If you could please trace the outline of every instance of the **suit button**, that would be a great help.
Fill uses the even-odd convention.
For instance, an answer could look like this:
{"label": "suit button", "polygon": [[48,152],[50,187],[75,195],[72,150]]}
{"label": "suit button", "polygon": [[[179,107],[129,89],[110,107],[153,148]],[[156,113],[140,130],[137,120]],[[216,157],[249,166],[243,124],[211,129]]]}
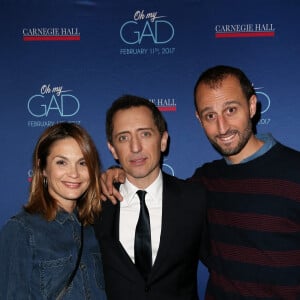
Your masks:
{"label": "suit button", "polygon": [[146,293],[150,291],[150,287],[148,285],[147,287],[146,285],[145,290]]}

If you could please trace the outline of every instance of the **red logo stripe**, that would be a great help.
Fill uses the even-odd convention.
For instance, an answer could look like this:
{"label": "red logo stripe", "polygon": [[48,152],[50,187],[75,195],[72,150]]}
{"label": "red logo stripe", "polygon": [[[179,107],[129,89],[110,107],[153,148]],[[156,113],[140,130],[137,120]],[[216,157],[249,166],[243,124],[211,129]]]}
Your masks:
{"label": "red logo stripe", "polygon": [[176,106],[160,106],[157,108],[161,111],[176,111]]}
{"label": "red logo stripe", "polygon": [[232,32],[216,33],[215,36],[217,38],[232,38],[249,37],[274,37],[275,35],[275,31],[271,31],[267,32]]}
{"label": "red logo stripe", "polygon": [[78,35],[74,36],[23,36],[23,41],[76,41],[80,40],[80,36]]}

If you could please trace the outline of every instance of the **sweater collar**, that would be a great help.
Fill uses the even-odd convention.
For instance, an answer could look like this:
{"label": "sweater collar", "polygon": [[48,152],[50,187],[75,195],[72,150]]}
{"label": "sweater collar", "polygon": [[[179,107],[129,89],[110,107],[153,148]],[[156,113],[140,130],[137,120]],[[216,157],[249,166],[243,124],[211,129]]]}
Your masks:
{"label": "sweater collar", "polygon": [[[263,155],[267,152],[277,143],[276,141],[270,133],[265,133],[267,134],[257,134],[256,137],[260,140],[264,142],[263,146],[260,148],[254,153],[248,157],[244,159],[240,162],[240,164],[248,162],[257,158]],[[228,159],[224,157],[225,160],[228,165],[232,165],[231,161]]]}

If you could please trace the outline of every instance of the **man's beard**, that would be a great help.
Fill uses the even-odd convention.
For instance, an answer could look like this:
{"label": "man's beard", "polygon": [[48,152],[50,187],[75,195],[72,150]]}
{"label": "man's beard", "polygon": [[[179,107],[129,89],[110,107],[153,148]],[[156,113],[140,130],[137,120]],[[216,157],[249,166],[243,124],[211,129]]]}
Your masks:
{"label": "man's beard", "polygon": [[[253,133],[251,120],[249,120],[248,124],[244,131],[241,133],[240,131],[236,130],[228,130],[224,135],[236,134],[239,136],[239,140],[238,144],[234,147],[230,147],[228,148],[222,147],[214,140],[209,138],[209,140],[212,145],[221,155],[226,157],[234,155],[240,153],[248,142]],[[223,135],[218,135],[217,138],[221,136]]]}

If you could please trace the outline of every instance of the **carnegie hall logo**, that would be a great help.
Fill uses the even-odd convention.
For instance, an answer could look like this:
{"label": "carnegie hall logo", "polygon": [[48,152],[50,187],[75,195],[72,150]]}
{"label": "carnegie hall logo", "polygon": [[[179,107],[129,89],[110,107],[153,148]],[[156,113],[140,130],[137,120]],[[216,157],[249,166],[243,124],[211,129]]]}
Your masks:
{"label": "carnegie hall logo", "polygon": [[175,34],[175,29],[172,23],[167,16],[161,14],[157,11],[136,10],[130,18],[121,24],[119,33],[121,41],[125,45],[120,50],[120,55],[171,55],[175,53],[175,47],[169,44],[173,41]]}
{"label": "carnegie hall logo", "polygon": [[236,38],[269,37],[274,37],[276,29],[275,30],[274,24],[270,23],[265,24],[265,23],[256,23],[252,24],[221,24],[215,25],[215,37],[218,38]]}
{"label": "carnegie hall logo", "polygon": [[80,41],[80,33],[78,28],[76,27],[33,27],[31,28],[23,28],[22,33],[23,37],[23,41],[27,42],[38,41]]}
{"label": "carnegie hall logo", "polygon": [[52,85],[48,83],[42,85],[37,93],[30,96],[27,101],[27,110],[31,117],[27,122],[28,127],[47,127],[59,122],[66,121],[74,123],[80,123],[80,121],[72,119],[79,113],[80,107],[80,103],[78,98],[74,94],[72,90],[66,89],[61,85]]}
{"label": "carnegie hall logo", "polygon": [[149,98],[149,101],[155,104],[160,111],[164,111],[175,112],[176,110],[176,103],[175,98]]}

